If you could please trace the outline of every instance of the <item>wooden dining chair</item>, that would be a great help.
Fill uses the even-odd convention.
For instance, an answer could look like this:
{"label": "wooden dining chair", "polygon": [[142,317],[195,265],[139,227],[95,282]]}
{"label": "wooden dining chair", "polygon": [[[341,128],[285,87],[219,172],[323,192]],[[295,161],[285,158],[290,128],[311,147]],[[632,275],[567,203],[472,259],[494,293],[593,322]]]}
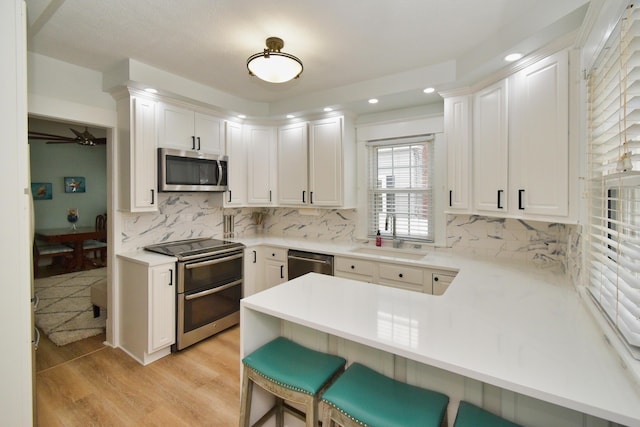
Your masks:
{"label": "wooden dining chair", "polygon": [[[98,240],[96,239],[87,240],[83,242],[83,253],[92,253],[93,257],[92,262],[94,266],[98,266],[96,261],[99,257],[103,267],[106,262],[107,247],[107,243],[106,238]],[[106,231],[107,225],[107,213],[96,215],[95,226],[96,231]]]}
{"label": "wooden dining chair", "polygon": [[43,242],[34,239],[33,246],[33,269],[34,277],[37,278],[40,276],[39,265],[40,258],[51,258],[53,263],[58,259],[62,259],[62,264],[64,267],[66,272],[71,272],[75,266],[73,252],[73,248],[63,244],[55,244]]}

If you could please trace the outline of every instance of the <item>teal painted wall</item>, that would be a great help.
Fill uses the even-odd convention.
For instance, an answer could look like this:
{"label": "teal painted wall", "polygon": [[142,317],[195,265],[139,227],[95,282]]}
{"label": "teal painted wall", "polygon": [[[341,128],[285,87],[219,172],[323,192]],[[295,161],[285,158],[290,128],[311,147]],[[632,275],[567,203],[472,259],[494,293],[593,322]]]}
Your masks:
{"label": "teal painted wall", "polygon": [[[107,206],[106,179],[106,145],[90,147],[77,144],[47,144],[46,141],[30,140],[30,151],[31,183],[52,183],[52,200],[34,200],[35,228],[40,229],[70,227],[66,219],[66,213],[69,208],[77,208],[79,212],[78,226],[95,226],[95,217],[99,214],[106,213]],[[85,193],[65,193],[64,177],[85,177],[86,189]],[[44,128],[33,125],[30,119],[30,130],[67,136],[72,136],[68,125],[53,124]],[[100,135],[98,130],[88,129],[97,137],[104,136],[104,132]],[[70,125],[75,129],[83,132],[84,126]]]}

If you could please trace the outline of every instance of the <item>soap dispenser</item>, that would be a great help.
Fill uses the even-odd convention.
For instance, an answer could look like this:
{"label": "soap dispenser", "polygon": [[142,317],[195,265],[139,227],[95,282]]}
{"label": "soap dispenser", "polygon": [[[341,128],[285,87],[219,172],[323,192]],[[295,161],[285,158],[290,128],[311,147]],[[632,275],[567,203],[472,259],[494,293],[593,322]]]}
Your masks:
{"label": "soap dispenser", "polygon": [[376,240],[376,246],[380,247],[382,244],[382,240],[380,230],[377,231]]}

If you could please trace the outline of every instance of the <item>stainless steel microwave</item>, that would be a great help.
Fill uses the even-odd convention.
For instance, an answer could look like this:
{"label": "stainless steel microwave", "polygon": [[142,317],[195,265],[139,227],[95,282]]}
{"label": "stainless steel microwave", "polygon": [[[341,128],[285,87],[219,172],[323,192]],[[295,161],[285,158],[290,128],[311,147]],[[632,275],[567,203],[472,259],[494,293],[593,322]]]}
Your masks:
{"label": "stainless steel microwave", "polygon": [[228,190],[228,156],[193,151],[164,148],[158,148],[158,187],[161,192],[219,192]]}

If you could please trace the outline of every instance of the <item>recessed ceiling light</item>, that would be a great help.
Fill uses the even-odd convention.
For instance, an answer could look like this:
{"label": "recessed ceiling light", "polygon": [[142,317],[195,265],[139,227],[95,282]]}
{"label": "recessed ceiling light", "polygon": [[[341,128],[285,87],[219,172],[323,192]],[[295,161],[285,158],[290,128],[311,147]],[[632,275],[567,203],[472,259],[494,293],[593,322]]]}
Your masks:
{"label": "recessed ceiling light", "polygon": [[247,116],[243,114],[239,114],[237,117],[241,119],[245,119],[246,117]]}
{"label": "recessed ceiling light", "polygon": [[286,117],[286,118],[290,119],[295,118],[295,115],[291,114],[287,114]]}
{"label": "recessed ceiling light", "polygon": [[374,98],[372,98],[368,100],[368,103],[373,104],[377,104],[379,102],[378,99]]}
{"label": "recessed ceiling light", "polygon": [[150,88],[146,88],[143,90],[149,93],[155,94],[159,92],[156,89],[152,88],[148,87]]}
{"label": "recessed ceiling light", "polygon": [[523,56],[523,54],[519,53],[511,53],[513,54],[506,55],[504,58],[505,61],[510,62],[516,61],[522,58]]}
{"label": "recessed ceiling light", "polygon": [[326,112],[330,112],[334,110],[330,107],[325,107],[324,110]]}
{"label": "recessed ceiling light", "polygon": [[432,87],[427,87],[429,88],[426,88],[422,91],[426,94],[429,94],[434,92],[436,90]]}

